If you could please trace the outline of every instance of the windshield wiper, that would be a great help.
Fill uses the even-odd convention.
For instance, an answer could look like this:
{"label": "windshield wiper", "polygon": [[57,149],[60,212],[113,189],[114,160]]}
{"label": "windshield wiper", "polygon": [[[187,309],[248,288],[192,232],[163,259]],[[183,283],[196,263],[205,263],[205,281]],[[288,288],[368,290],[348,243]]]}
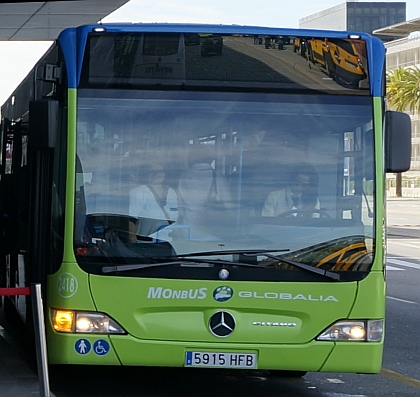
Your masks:
{"label": "windshield wiper", "polygon": [[[235,250],[200,252],[193,253],[177,256],[180,258],[195,256],[218,255],[225,255],[236,254],[253,257],[254,256],[265,256],[272,259],[278,260],[282,262],[301,269],[324,276],[333,280],[338,281],[340,280],[340,275],[337,273],[307,265],[303,263],[293,261],[283,258],[283,257],[270,254],[270,252],[286,252],[290,251],[289,249],[267,250]],[[266,266],[261,266],[249,264],[252,266],[257,267],[264,267]],[[247,264],[241,264],[244,266]]]}
{"label": "windshield wiper", "polygon": [[289,265],[314,273],[322,275],[335,281],[340,281],[340,276],[338,273],[311,266],[303,263],[292,261],[288,259],[283,258],[280,256],[272,255],[267,253],[259,252],[261,253],[250,254],[246,254],[250,256],[263,255],[269,258],[274,259]]}
{"label": "windshield wiper", "polygon": [[197,252],[185,254],[177,255],[177,258],[184,258],[198,256],[203,256],[224,255],[234,255],[255,256],[264,255],[271,252],[289,252],[289,249],[274,249],[260,250],[254,249],[252,250],[227,250],[209,251]]}
{"label": "windshield wiper", "polygon": [[171,266],[175,265],[200,264],[205,264],[227,266],[232,266],[256,268],[268,268],[266,266],[255,264],[238,262],[234,262],[217,259],[213,260],[209,259],[190,259],[187,257],[195,256],[218,255],[226,254],[225,255],[239,254],[245,256],[264,256],[307,271],[318,274],[336,281],[340,281],[340,275],[337,273],[315,267],[283,258],[279,256],[269,254],[269,252],[277,252],[290,251],[288,250],[233,250],[229,251],[218,251],[200,252],[182,255],[174,257],[174,259],[168,261],[169,257],[160,258],[156,257],[152,260],[166,260],[163,262],[159,262],[147,264],[130,264],[109,266],[105,266],[101,269],[103,273],[115,273],[149,268]]}
{"label": "windshield wiper", "polygon": [[236,262],[226,261],[217,259],[213,260],[209,259],[183,259],[183,257],[175,257],[174,260],[168,261],[169,257],[162,258],[158,258],[154,258],[154,260],[164,259],[167,262],[159,262],[147,264],[130,264],[109,266],[105,266],[101,269],[103,273],[108,273],[121,272],[149,268],[158,267],[162,267],[175,265],[198,264],[208,264],[213,265],[232,266],[248,267],[259,268],[266,268],[266,266],[255,264]]}
{"label": "windshield wiper", "polygon": [[[190,257],[201,256],[228,255],[234,255],[236,254],[246,256],[252,256],[265,255],[270,252],[288,252],[290,249],[279,249],[277,250],[234,250],[206,251],[177,255],[173,257],[169,257],[159,258],[160,257],[146,258],[148,259],[157,261],[160,260],[166,260],[163,262],[159,262],[147,264],[131,264],[108,266],[102,267],[102,272],[105,273],[121,272],[146,268],[187,264],[201,264],[224,265],[230,266],[253,267],[257,267],[266,268],[266,266],[255,264],[238,262],[226,261],[218,259],[189,259]],[[173,260],[169,259],[173,258]]]}

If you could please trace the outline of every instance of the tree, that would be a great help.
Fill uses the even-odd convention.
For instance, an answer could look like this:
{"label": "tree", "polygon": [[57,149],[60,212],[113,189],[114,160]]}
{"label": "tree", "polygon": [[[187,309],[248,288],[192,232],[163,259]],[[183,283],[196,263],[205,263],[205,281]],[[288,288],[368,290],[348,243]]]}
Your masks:
{"label": "tree", "polygon": [[[415,66],[408,68],[401,67],[397,69],[392,70],[387,73],[387,84],[386,88],[388,105],[392,108],[398,111],[409,111],[412,113],[420,111],[420,69]],[[402,180],[400,173],[396,175],[396,197],[402,197],[402,189],[401,184]]]}
{"label": "tree", "polygon": [[388,104],[394,109],[398,111],[409,111],[413,113],[420,110],[420,69],[415,66],[408,68],[401,67],[397,69],[389,71],[387,74],[387,96]]}

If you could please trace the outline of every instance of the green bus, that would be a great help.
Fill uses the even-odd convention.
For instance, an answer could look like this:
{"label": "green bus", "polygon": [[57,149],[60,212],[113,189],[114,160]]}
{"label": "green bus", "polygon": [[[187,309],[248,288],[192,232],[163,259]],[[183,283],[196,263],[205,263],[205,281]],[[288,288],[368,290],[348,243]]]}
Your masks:
{"label": "green bus", "polygon": [[[41,283],[44,303],[49,364],[110,365],[258,369],[301,376],[309,371],[373,373],[380,372],[384,338],[385,296],[385,173],[406,171],[410,165],[410,118],[404,114],[385,110],[384,47],[380,40],[363,33],[214,25],[146,24],[100,24],[65,29],[1,108],[1,174],[0,179],[1,236],[0,287],[19,287]],[[288,45],[281,51],[269,51],[255,43],[254,37],[281,37],[348,41],[364,55],[366,79],[357,86],[337,81],[309,64]],[[6,315],[18,314],[20,324],[31,334],[31,301],[22,296],[3,298]]]}

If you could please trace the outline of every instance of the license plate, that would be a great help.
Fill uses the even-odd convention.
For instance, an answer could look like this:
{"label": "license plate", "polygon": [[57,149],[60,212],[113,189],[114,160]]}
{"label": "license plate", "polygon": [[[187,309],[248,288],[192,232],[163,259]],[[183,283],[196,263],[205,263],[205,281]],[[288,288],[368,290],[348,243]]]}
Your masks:
{"label": "license plate", "polygon": [[257,366],[257,355],[254,353],[237,353],[215,352],[205,352],[187,351],[186,354],[185,366],[192,367],[202,367],[225,368],[255,369]]}

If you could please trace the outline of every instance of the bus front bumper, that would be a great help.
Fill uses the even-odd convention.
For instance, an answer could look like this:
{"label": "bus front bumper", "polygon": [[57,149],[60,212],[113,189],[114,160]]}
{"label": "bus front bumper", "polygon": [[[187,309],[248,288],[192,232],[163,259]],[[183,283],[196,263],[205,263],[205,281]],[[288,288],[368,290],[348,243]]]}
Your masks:
{"label": "bus front bumper", "polygon": [[[48,348],[49,364],[113,365],[175,367],[191,366],[187,362],[187,356],[198,352],[216,356],[226,357],[230,355],[247,356],[255,357],[254,366],[247,368],[245,364],[236,368],[247,369],[270,370],[282,370],[320,372],[379,373],[382,361],[383,343],[379,342],[324,342],[312,341],[306,344],[255,344],[241,345],[222,343],[190,343],[184,342],[140,340],[128,335],[103,335],[62,334],[54,333],[49,335]],[[216,365],[205,361],[202,366],[206,367],[235,368],[235,365],[223,366],[224,360]],[[56,350],[53,345],[61,347]]]}

